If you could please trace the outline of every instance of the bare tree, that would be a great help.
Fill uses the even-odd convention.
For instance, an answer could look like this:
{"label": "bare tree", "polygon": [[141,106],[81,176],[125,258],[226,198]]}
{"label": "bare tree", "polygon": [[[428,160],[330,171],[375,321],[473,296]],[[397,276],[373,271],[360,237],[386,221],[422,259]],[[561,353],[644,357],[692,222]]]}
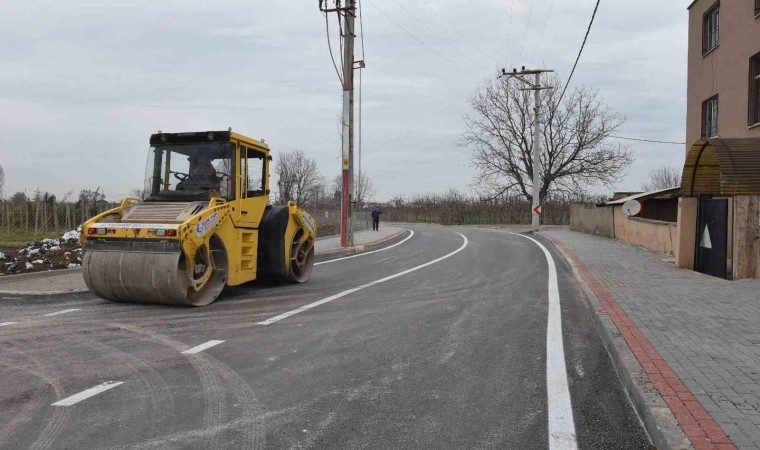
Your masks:
{"label": "bare tree", "polygon": [[150,194],[150,190],[146,188],[138,188],[140,187],[131,189],[130,194],[133,197],[137,198],[141,200],[145,200],[149,195]]}
{"label": "bare tree", "polygon": [[323,184],[323,178],[319,171],[315,160],[306,156],[303,151],[298,149],[290,151],[286,151],[278,154],[275,170],[279,178],[278,184],[279,194],[279,200],[283,203],[293,200],[298,204],[305,204],[317,201],[319,193],[324,190]]}
{"label": "bare tree", "polygon": [[[354,182],[354,194],[353,201],[361,205],[371,201],[375,193],[376,188],[374,184],[366,173],[362,172],[360,175],[355,177]],[[341,197],[342,189],[342,175],[338,175],[333,180],[332,190],[334,194],[334,198],[338,199]]]}
{"label": "bare tree", "polygon": [[[553,89],[541,91],[541,184],[539,188],[541,200],[551,193],[582,196],[590,186],[602,184],[608,186],[620,178],[623,172],[634,160],[626,146],[610,141],[610,135],[622,125],[624,118],[610,110],[602,101],[598,92],[588,88],[577,88],[566,95],[564,100],[559,104],[562,85],[558,77],[554,76],[546,81]],[[474,149],[474,165],[480,170],[476,180],[481,194],[494,197],[518,193],[532,201],[533,159],[533,92],[519,90],[522,86],[504,79],[488,82],[469,100],[474,112],[465,117],[466,128],[461,139],[462,144]]]}
{"label": "bare tree", "polygon": [[661,166],[649,172],[649,181],[642,185],[641,189],[646,192],[671,188],[680,186],[681,182],[681,172],[675,168],[667,166]]}

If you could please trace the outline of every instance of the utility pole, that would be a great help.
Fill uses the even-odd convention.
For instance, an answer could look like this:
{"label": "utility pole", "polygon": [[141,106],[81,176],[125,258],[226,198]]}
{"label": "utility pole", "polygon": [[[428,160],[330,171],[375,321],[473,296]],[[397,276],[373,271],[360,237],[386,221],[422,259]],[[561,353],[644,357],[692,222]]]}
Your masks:
{"label": "utility pole", "polygon": [[[540,174],[541,170],[540,151],[540,90],[552,89],[550,87],[541,85],[541,74],[554,72],[553,70],[541,69],[528,70],[523,66],[520,72],[515,69],[511,72],[508,72],[503,68],[501,77],[516,79],[531,87],[519,90],[528,91],[534,91],[534,97],[533,152],[533,163],[532,204],[531,208],[532,220],[532,229],[534,232],[539,231],[540,227],[541,202],[540,193]],[[536,80],[532,83],[523,77],[524,76],[534,75]]]}
{"label": "utility pole", "polygon": [[342,132],[342,151],[341,228],[341,247],[350,247],[354,246],[353,233],[352,195],[354,190],[354,84],[354,49],[356,6],[356,0],[319,0],[320,10],[325,14],[336,12],[342,24],[343,53],[342,58],[343,65],[341,78],[343,91]]}

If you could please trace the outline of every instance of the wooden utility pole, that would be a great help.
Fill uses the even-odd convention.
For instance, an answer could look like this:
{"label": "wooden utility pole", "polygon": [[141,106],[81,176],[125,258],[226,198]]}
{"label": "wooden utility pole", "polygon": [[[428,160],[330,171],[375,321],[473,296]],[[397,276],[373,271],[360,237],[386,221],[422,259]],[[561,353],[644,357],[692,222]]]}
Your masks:
{"label": "wooden utility pole", "polygon": [[[534,92],[533,146],[532,150],[533,162],[532,204],[531,208],[532,220],[532,231],[539,231],[540,227],[541,202],[540,193],[540,174],[541,170],[540,151],[540,90],[551,89],[551,87],[541,86],[541,74],[555,72],[552,70],[543,69],[527,70],[523,66],[521,72],[514,68],[512,72],[508,72],[503,68],[501,77],[514,78],[531,87],[520,90],[529,90]],[[526,75],[535,75],[535,81],[534,84],[522,77]]]}
{"label": "wooden utility pole", "polygon": [[320,9],[325,15],[325,19],[329,22],[328,13],[337,13],[342,26],[343,53],[342,58],[343,63],[341,80],[343,91],[342,131],[342,159],[341,220],[341,247],[350,247],[354,246],[353,231],[352,196],[354,189],[354,125],[354,47],[356,11],[356,0],[319,0]]}

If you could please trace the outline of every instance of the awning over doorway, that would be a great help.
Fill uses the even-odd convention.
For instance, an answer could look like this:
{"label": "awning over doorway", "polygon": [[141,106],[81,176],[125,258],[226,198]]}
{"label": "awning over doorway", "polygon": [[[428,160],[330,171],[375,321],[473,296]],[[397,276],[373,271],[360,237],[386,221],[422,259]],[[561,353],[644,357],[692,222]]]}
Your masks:
{"label": "awning over doorway", "polygon": [[751,195],[760,195],[760,138],[730,139],[716,139],[701,139],[692,146],[687,155],[682,177],[681,195],[686,197],[707,194],[718,196]]}

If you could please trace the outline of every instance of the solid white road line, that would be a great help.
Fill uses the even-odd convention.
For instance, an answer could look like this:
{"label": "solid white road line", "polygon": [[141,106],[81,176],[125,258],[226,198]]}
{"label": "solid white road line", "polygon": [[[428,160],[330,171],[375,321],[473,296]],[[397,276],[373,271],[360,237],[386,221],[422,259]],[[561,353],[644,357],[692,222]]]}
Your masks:
{"label": "solid white road line", "polygon": [[0,322],[0,327],[5,326],[14,325],[12,324],[16,324],[19,322],[2,322],[1,324]]}
{"label": "solid white road line", "polygon": [[387,247],[381,249],[350,256],[330,260],[316,263],[314,263],[315,266],[318,265],[326,264],[340,261],[368,255],[389,250],[402,244],[412,238],[415,234],[413,230],[408,230],[410,231],[410,235],[401,241],[397,243]]}
{"label": "solid white road line", "polygon": [[463,234],[457,232],[463,239],[463,244],[456,250],[446,255],[421,265],[412,268],[369,283],[339,293],[329,297],[287,312],[258,323],[258,325],[269,325],[289,317],[300,313],[356,292],[405,275],[429,266],[444,260],[460,252],[466,248],[469,241]]}
{"label": "solid white road line", "polygon": [[187,354],[195,354],[207,349],[216,346],[226,341],[220,340],[212,340],[205,343],[189,349],[180,353]]}
{"label": "solid white road line", "polygon": [[94,387],[86,390],[62,400],[52,404],[51,406],[70,406],[103,392],[122,384],[124,382],[106,382]]}
{"label": "solid white road line", "polygon": [[546,247],[533,238],[518,233],[510,233],[530,240],[540,247],[544,254],[549,267],[548,288],[549,305],[548,312],[547,339],[547,386],[548,410],[549,449],[577,449],[577,441],[567,375],[565,360],[561,320],[561,309],[556,267],[553,259]]}
{"label": "solid white road line", "polygon": [[51,313],[45,314],[42,316],[52,317],[50,316],[55,316],[72,312],[81,310],[79,309],[65,309],[67,310],[63,310]]}

